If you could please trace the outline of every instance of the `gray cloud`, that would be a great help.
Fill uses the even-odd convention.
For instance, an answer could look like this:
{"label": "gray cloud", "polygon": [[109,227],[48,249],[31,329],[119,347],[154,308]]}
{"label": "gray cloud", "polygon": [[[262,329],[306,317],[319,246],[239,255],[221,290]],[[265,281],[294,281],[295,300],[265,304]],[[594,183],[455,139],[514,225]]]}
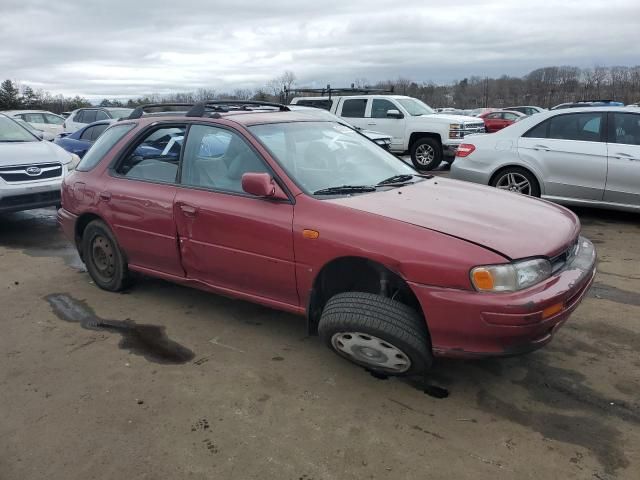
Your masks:
{"label": "gray cloud", "polygon": [[203,87],[222,90],[259,87],[285,70],[293,70],[303,85],[346,84],[363,77],[373,81],[401,76],[418,81],[449,81],[472,75],[523,74],[540,66],[565,64],[587,67],[597,64],[638,64],[640,3],[636,0],[494,1],[458,0],[454,5],[438,1],[324,0],[320,2],[240,0],[233,2],[194,0],[171,2],[128,0],[61,2],[46,0],[2,0],[0,7],[0,76],[63,94],[79,94],[93,98],[191,90]]}

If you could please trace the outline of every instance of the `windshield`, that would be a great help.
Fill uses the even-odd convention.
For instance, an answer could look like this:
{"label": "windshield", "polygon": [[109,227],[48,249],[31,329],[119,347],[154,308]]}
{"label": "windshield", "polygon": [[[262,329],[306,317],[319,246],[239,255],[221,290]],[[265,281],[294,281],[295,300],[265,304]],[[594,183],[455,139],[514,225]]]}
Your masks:
{"label": "windshield", "polygon": [[287,123],[268,124],[249,127],[252,132],[278,161],[300,188],[310,194],[327,188],[346,186],[375,186],[380,182],[396,176],[411,176],[417,174],[414,169],[349,127],[333,122],[291,122]]}
{"label": "windshield", "polygon": [[118,119],[127,117],[132,113],[133,109],[127,108],[110,108],[109,111],[113,119]]}
{"label": "windshield", "polygon": [[39,141],[41,140],[32,134],[19,124],[3,115],[0,115],[0,142],[32,142]]}
{"label": "windshield", "polygon": [[435,112],[434,110],[423,102],[419,100],[411,98],[395,98],[407,111],[411,116],[416,116],[434,114]]}

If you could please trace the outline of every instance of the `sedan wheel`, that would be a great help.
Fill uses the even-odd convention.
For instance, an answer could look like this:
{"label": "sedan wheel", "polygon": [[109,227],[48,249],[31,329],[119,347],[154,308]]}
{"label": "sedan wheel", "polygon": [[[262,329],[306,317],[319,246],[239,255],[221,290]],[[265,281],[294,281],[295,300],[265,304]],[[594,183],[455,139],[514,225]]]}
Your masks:
{"label": "sedan wheel", "polygon": [[496,188],[521,193],[527,195],[531,195],[531,184],[525,176],[516,172],[508,172],[499,177],[496,183]]}
{"label": "sedan wheel", "polygon": [[391,373],[398,374],[406,372],[411,366],[411,362],[408,356],[400,349],[390,343],[372,335],[360,332],[340,332],[333,335],[331,342],[335,350],[342,355],[359,363],[373,368],[379,371],[387,371]]}
{"label": "sedan wheel", "polygon": [[130,278],[125,258],[113,234],[107,225],[99,220],[93,220],[87,226],[82,235],[82,256],[91,277],[100,288],[111,291],[119,291],[127,287],[130,282]]}

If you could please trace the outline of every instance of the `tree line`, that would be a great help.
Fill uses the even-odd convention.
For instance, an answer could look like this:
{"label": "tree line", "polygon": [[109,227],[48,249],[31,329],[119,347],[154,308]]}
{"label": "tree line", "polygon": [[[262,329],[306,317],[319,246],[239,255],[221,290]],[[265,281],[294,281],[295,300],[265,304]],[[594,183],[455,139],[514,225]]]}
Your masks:
{"label": "tree line", "polygon": [[[600,66],[587,69],[568,66],[558,66],[539,68],[521,77],[503,75],[496,78],[474,76],[446,84],[438,84],[428,81],[421,82],[401,77],[394,80],[388,80],[371,83],[363,78],[354,79],[353,85],[359,87],[393,89],[394,93],[415,97],[434,107],[476,108],[481,107],[503,107],[513,105],[535,105],[549,108],[560,103],[582,100],[605,99],[620,101],[626,104],[640,102],[640,65],[631,67],[623,66],[604,67]],[[287,71],[272,80],[262,87],[255,89],[237,89],[230,91],[218,91],[204,87],[195,91],[167,94],[152,94],[124,101],[104,99],[100,106],[131,107],[151,103],[193,103],[204,100],[223,99],[271,101],[288,101],[283,92],[295,86],[297,78],[293,72]],[[79,96],[69,97],[51,94],[41,89],[35,90],[26,84],[21,86],[10,80],[5,80],[0,86],[0,110],[17,109],[43,109],[58,113],[92,105],[87,99]]]}

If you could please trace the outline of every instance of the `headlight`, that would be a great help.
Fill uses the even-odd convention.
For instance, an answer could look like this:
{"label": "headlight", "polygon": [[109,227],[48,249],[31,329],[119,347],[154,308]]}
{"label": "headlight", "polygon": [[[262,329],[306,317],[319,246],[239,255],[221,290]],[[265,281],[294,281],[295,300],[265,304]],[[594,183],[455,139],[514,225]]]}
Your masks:
{"label": "headlight", "polygon": [[80,157],[79,156],[75,154],[71,154],[71,160],[70,162],[66,164],[68,174],[69,173],[73,171],[74,171],[80,161]]}
{"label": "headlight", "polygon": [[551,275],[552,271],[551,263],[545,259],[532,259],[530,260],[523,260],[508,264],[480,266],[472,269],[470,273],[471,279],[474,286],[478,291],[495,292],[510,292],[522,290],[543,281]]}
{"label": "headlight", "polygon": [[449,138],[452,139],[464,138],[464,124],[450,124],[449,127]]}

